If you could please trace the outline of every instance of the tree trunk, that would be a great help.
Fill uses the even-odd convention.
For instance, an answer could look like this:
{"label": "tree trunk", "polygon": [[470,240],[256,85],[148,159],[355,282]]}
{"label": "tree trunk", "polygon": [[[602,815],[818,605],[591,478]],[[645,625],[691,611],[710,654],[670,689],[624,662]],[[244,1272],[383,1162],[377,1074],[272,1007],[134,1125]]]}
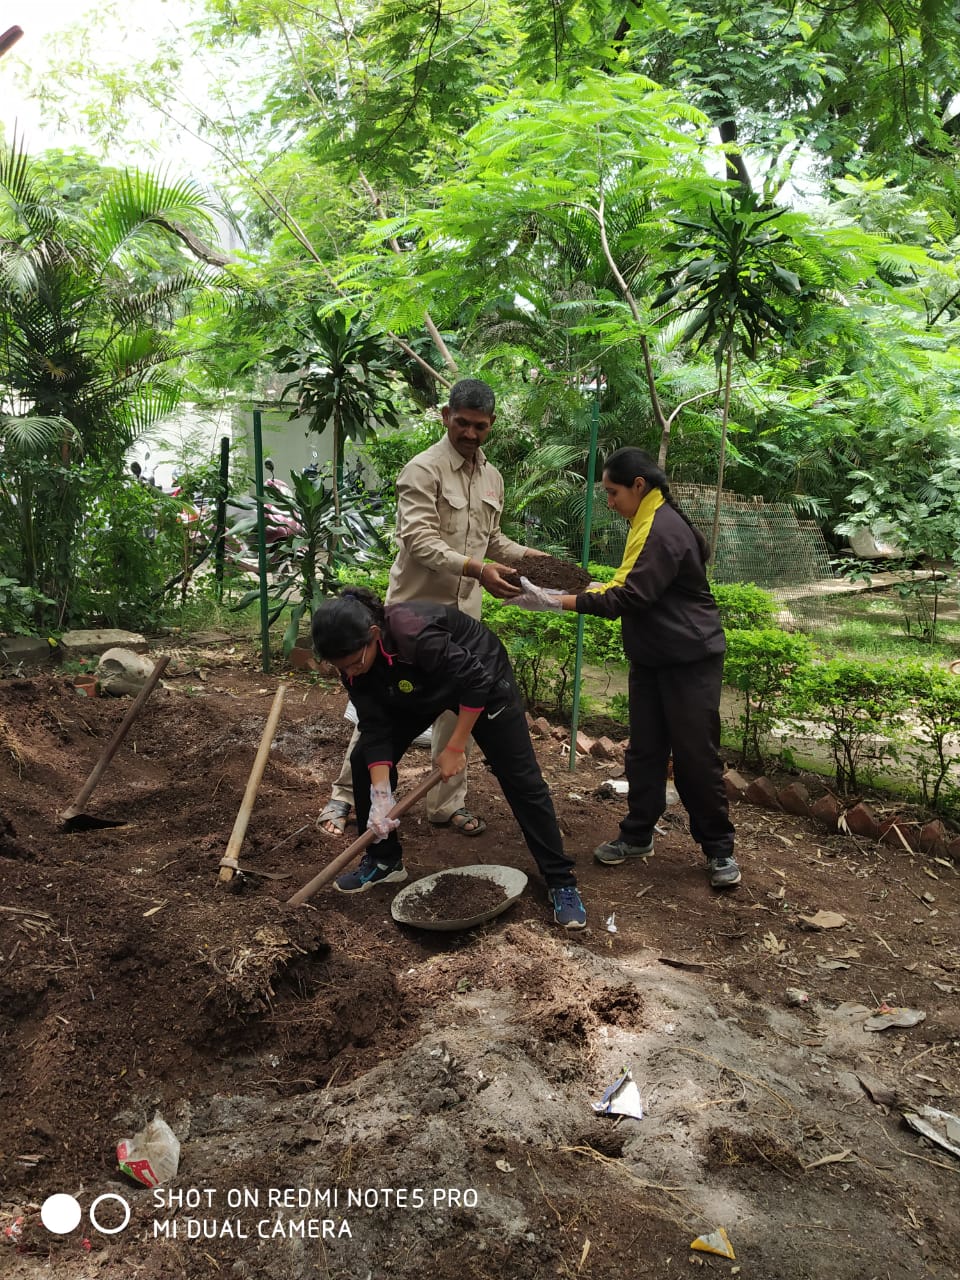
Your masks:
{"label": "tree trunk", "polygon": [[[733,152],[727,151],[725,155],[725,162],[728,180],[736,183],[748,192],[752,192],[752,182],[741,153],[737,151]],[[733,118],[720,121],[718,125],[721,143],[737,145],[738,140],[738,127],[736,122]]]}
{"label": "tree trunk", "polygon": [[732,378],[733,359],[735,342],[735,336],[731,334],[728,342],[724,387],[724,395],[716,497],[711,539],[711,550],[715,557],[717,550],[722,496],[725,466],[725,460]]}

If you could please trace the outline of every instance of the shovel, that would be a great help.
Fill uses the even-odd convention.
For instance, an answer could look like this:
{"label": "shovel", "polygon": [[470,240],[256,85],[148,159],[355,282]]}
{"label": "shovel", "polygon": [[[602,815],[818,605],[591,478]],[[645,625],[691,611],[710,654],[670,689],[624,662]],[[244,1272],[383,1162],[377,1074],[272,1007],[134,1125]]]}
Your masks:
{"label": "shovel", "polygon": [[158,659],[151,673],[96,763],[73,803],[60,816],[61,826],[68,832],[106,828],[126,825],[126,819],[99,818],[83,812],[83,808],[140,711],[160,679],[170,660],[169,655],[164,655]]}
{"label": "shovel", "polygon": [[[277,687],[237,817],[224,855],[219,864],[219,881],[228,883],[238,871],[250,871],[251,868],[239,866],[238,858],[261,779],[264,772],[282,709],[286,688],[281,682]],[[266,878],[279,878],[275,873]]]}
{"label": "shovel", "polygon": [[[289,899],[287,905],[298,906],[303,904],[365,850],[373,841],[376,833],[368,828],[362,835],[335,858],[316,876]],[[435,786],[442,781],[442,775],[439,769],[435,768],[415,786],[413,790],[394,805],[387,816],[392,819],[398,819],[411,808]]]}

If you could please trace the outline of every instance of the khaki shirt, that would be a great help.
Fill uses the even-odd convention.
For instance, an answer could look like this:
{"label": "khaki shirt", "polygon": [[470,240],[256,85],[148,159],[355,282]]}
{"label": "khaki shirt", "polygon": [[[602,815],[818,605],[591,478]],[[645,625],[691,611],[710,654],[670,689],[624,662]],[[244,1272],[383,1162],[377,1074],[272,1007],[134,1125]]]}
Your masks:
{"label": "khaki shirt", "polygon": [[476,580],[463,577],[464,560],[489,558],[510,565],[518,565],[527,548],[503,536],[499,527],[504,498],[503,477],[479,450],[473,467],[454,449],[446,435],[437,443],[414,457],[404,467],[396,480],[398,554],[391,569],[386,604],[415,600],[432,600],[455,607],[478,620],[481,613],[482,589]]}

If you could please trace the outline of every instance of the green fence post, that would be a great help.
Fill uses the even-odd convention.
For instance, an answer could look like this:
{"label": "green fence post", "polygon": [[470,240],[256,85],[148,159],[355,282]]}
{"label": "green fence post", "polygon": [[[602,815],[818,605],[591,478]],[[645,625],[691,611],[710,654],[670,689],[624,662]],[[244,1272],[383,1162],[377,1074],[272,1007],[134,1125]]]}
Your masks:
{"label": "green fence post", "polygon": [[[591,413],[591,425],[584,524],[584,532],[581,564],[583,569],[588,569],[592,529],[592,520],[599,427],[600,385],[600,372],[598,368],[596,376],[596,390]],[[576,770],[576,746],[579,720],[585,615],[578,614],[572,709],[571,736],[568,768],[571,773]]]}
{"label": "green fence post", "polygon": [[217,599],[222,604],[224,575],[226,530],[226,506],[229,484],[229,461],[230,439],[224,435],[220,442],[220,456],[219,479],[216,508],[215,557],[215,576]]}
{"label": "green fence post", "polygon": [[269,620],[265,522],[264,499],[262,428],[261,410],[253,410],[254,461],[255,473],[255,490],[257,513],[257,540],[259,583],[262,659],[262,669],[265,674],[270,672]]}

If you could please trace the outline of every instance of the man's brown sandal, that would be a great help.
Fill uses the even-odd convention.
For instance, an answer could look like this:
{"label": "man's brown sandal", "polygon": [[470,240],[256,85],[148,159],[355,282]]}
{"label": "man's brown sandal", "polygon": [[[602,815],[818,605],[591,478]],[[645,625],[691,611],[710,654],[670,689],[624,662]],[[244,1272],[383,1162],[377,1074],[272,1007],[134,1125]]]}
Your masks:
{"label": "man's brown sandal", "polygon": [[330,799],[317,819],[317,824],[325,834],[343,836],[351,807],[348,802]]}
{"label": "man's brown sandal", "polygon": [[463,835],[469,837],[480,836],[486,829],[486,823],[482,818],[471,813],[465,806],[454,812],[446,821],[431,824],[440,827],[450,826]]}

